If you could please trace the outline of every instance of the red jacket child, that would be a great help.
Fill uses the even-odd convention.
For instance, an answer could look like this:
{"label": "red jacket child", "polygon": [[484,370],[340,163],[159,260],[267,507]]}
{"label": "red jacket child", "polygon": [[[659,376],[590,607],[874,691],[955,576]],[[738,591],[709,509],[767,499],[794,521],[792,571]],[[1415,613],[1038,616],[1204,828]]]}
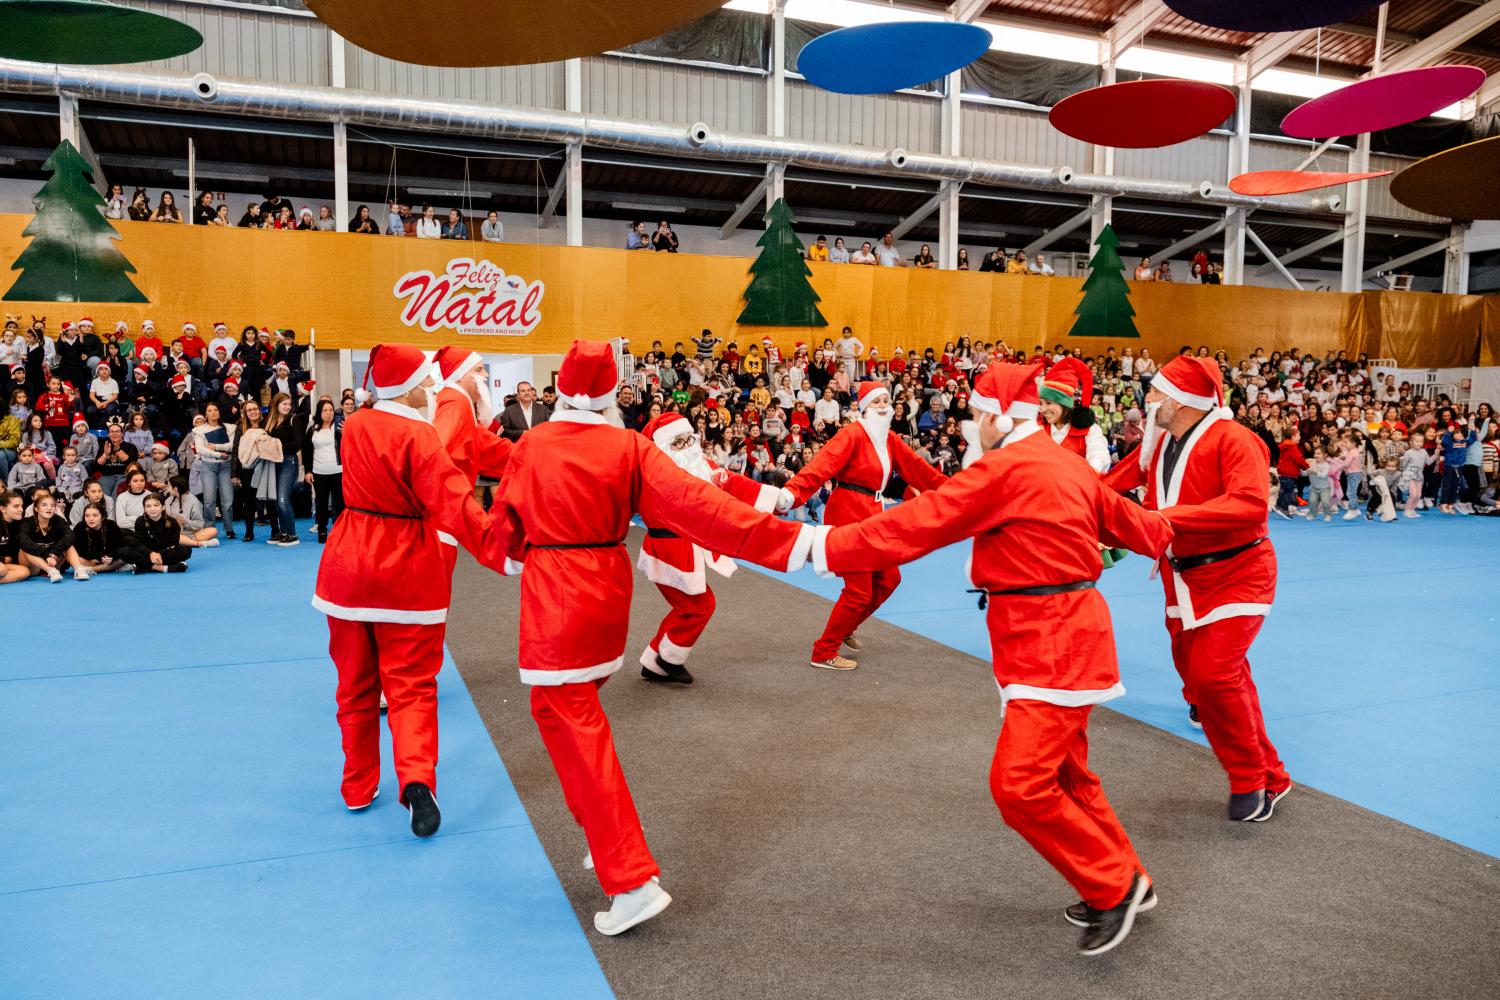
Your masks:
{"label": "red jacket child", "polygon": [[1279,476],[1287,478],[1298,478],[1308,466],[1307,462],[1298,442],[1295,438],[1287,438],[1280,443],[1277,465],[1277,472]]}

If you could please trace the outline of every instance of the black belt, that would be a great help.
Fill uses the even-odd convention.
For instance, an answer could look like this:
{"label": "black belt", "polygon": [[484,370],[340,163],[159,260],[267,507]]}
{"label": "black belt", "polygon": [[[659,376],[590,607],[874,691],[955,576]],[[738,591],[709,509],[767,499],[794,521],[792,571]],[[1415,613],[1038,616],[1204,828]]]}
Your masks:
{"label": "black belt", "polygon": [[1243,545],[1224,550],[1178,558],[1174,557],[1168,557],[1169,564],[1174,571],[1179,573],[1229,559],[1259,545],[1268,539],[1262,537]]}
{"label": "black belt", "polygon": [[679,535],[667,529],[661,528],[647,528],[647,534],[649,538],[658,539],[672,539],[679,538]]}
{"label": "black belt", "polygon": [[835,479],[833,482],[834,487],[849,490],[853,492],[865,495],[878,500],[881,496],[879,491],[858,485]]}
{"label": "black belt", "polygon": [[557,550],[572,549],[607,549],[624,545],[624,539],[608,542],[586,542],[542,544],[526,543],[526,548],[542,550],[547,549]]}
{"label": "black belt", "polygon": [[345,509],[354,512],[380,518],[391,519],[420,521],[422,516],[414,514],[401,514],[379,511],[377,511],[346,504]]}
{"label": "black belt", "polygon": [[1083,580],[1062,584],[1031,587],[997,591],[982,589],[970,589],[965,592],[979,594],[978,609],[985,610],[990,596],[1046,596],[1093,589],[1097,586],[1095,580]]}

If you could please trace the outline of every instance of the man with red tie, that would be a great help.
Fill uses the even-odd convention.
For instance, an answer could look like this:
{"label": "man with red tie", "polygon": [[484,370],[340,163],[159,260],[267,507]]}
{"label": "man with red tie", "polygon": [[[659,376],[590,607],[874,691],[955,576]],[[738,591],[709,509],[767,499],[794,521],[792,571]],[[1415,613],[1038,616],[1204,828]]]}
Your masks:
{"label": "man with red tie", "polygon": [[[862,382],[857,393],[858,420],[839,431],[781,491],[777,509],[783,512],[802,505],[830,480],[834,488],[823,513],[827,525],[853,524],[882,512],[882,495],[894,472],[913,490],[923,491],[937,488],[947,477],[921,459],[890,427],[894,413],[889,387],[879,382]],[[883,605],[900,584],[900,572],[892,565],[877,572],[842,573],[843,587],[822,634],[812,646],[811,667],[849,671],[859,664],[840,654],[841,644],[857,652],[861,647],[856,630]]]}
{"label": "man with red tie", "polygon": [[661,913],[672,900],[658,883],[659,869],[647,846],[597,689],[623,665],[629,622],[633,572],[624,544],[631,518],[638,512],[648,524],[672,531],[708,551],[751,560],[769,568],[792,572],[805,562],[812,529],[757,511],[715,486],[683,471],[646,436],[614,425],[605,415],[615,404],[619,370],[610,344],[575,340],[557,374],[558,407],[549,420],[530,429],[513,448],[492,513],[513,562],[523,561],[518,660],[522,682],[531,686],[531,711],[559,777],[565,800],[589,842],[589,861],[612,905],[594,916],[594,926],[602,934],[615,935]]}
{"label": "man with red tie", "polygon": [[817,528],[811,557],[818,572],[871,572],[909,561],[965,538],[974,538],[969,574],[987,612],[994,673],[1002,703],[1002,723],[990,775],[991,790],[1005,823],[1027,840],[1083,897],[1064,916],[1084,930],[1079,950],[1090,956],[1113,949],[1129,934],[1137,912],[1156,905],[1152,883],[1087,761],[1087,725],[1092,707],[1123,695],[1108,607],[1094,586],[1102,567],[1099,540],[1156,556],[1166,548],[1172,534],[1166,520],[1108,491],[1088,467],[1057,446],[1036,422],[1040,365],[995,364],[986,369],[971,395],[983,456],[945,483],[894,509],[851,525]]}
{"label": "man with red tie", "polygon": [[1293,784],[1269,736],[1246,655],[1274,600],[1278,563],[1267,531],[1269,450],[1255,434],[1234,421],[1224,402],[1222,373],[1214,359],[1183,356],[1170,360],[1153,379],[1147,398],[1147,429],[1136,459],[1119,462],[1104,478],[1106,486],[1122,492],[1145,486],[1145,506],[1166,516],[1176,532],[1172,547],[1160,560],[1173,662],[1183,681],[1192,724],[1202,729],[1229,778],[1228,819],[1264,823]]}
{"label": "man with red tie", "polygon": [[351,415],[344,424],[341,454],[344,469],[345,513],[337,519],[322,554],[312,604],[328,617],[330,654],[338,671],[337,712],[345,758],[341,793],[349,810],[365,809],[380,794],[379,701],[383,690],[389,702],[389,719],[401,802],[410,810],[412,833],[425,838],[436,832],[442,819],[435,796],[438,747],[436,676],[442,664],[444,628],[452,583],[437,532],[446,531],[493,569],[504,568],[503,550],[488,556],[483,547],[490,539],[490,519],[471,497],[472,485],[449,459],[426,415],[433,380],[431,357],[412,345],[382,344],[372,349],[367,377],[380,401]]}
{"label": "man with red tie", "polygon": [[[671,607],[641,657],[642,677],[650,682],[691,684],[694,680],[685,663],[717,607],[705,574],[708,568],[727,579],[737,569],[733,559],[709,551],[667,528],[655,526],[649,522],[637,566],[656,586]],[[664,413],[648,423],[642,432],[682,470],[721,489],[761,511],[774,512],[778,490],[721,468],[705,457],[691,422],[679,413]]]}

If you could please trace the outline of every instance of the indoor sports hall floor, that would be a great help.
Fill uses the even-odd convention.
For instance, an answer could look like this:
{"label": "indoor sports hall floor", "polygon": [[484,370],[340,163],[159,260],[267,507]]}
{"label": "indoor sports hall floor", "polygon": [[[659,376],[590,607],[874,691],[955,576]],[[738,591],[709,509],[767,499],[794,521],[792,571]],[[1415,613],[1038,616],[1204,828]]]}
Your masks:
{"label": "indoor sports hall floor", "polygon": [[1474,996],[1500,976],[1491,930],[1500,914],[1500,775],[1491,752],[1500,703],[1500,603],[1493,598],[1500,522],[1435,516],[1397,525],[1272,523],[1282,568],[1278,603],[1253,653],[1271,731],[1301,788],[1266,828],[1230,829],[1221,820],[1223,782],[1199,735],[1189,730],[1166,649],[1160,588],[1135,556],[1105,574],[1128,695],[1096,715],[1092,742],[1096,766],[1164,897],[1119,952],[1089,963],[1073,954],[1075,932],[1056,917],[1069,890],[1001,824],[983,784],[998,716],[980,615],[964,591],[962,550],[941,552],[906,569],[904,585],[866,632],[861,669],[845,676],[807,669],[805,653],[837,582],[745,572],[716,585],[720,611],[694,660],[699,684],[670,692],[642,683],[631,665],[664,603],[639,585],[626,669],[605,689],[623,760],[675,906],[636,933],[608,941],[581,927],[602,901],[530,720],[514,667],[516,583],[461,562],[441,693],[443,831],[429,842],[411,839],[389,771],[376,807],[350,815],[337,797],[339,750],[322,619],[306,605],[319,548],[234,544],[198,553],[184,576],[18,585],[0,590],[7,641],[0,669],[0,999],[471,997],[925,997],[1080,994],[1141,997],[1304,996],[1336,990],[1383,996]]}

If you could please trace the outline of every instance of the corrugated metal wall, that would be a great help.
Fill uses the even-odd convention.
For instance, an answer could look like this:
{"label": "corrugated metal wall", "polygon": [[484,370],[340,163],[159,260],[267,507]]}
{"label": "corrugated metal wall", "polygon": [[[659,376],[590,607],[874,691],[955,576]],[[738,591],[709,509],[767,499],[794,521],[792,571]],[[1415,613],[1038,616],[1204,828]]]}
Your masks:
{"label": "corrugated metal wall", "polygon": [[1171,146],[1155,149],[1120,149],[1115,152],[1115,173],[1121,176],[1189,182],[1211,181],[1222,184],[1226,179],[1229,136],[1220,134],[1210,134]]}
{"label": "corrugated metal wall", "polygon": [[420,66],[391,60],[371,53],[346,42],[346,85],[352,88],[426,97],[470,100],[488,103],[560,108],[564,105],[564,78],[562,63],[540,64],[516,67],[462,68]]}
{"label": "corrugated metal wall", "polygon": [[600,56],[582,60],[584,111],[595,114],[689,125],[701,122],[722,130],[759,133],[765,129],[766,77],[757,74],[682,65],[630,57]]}
{"label": "corrugated metal wall", "polygon": [[960,128],[962,155],[982,159],[1002,160],[1030,165],[1087,167],[1089,160],[1088,146],[1053,129],[1044,114],[1020,109],[983,104],[963,104]]}
{"label": "corrugated metal wall", "polygon": [[791,138],[866,145],[882,148],[900,147],[914,152],[933,153],[940,151],[941,103],[938,99],[905,94],[862,96],[838,94],[790,79],[787,83],[787,132]]}
{"label": "corrugated metal wall", "polygon": [[[143,64],[171,71],[294,83],[326,85],[329,81],[329,30],[314,18],[273,12],[143,0],[130,5],[168,16],[194,27],[205,37],[201,48],[184,56]],[[143,63],[120,68],[139,68]]]}

